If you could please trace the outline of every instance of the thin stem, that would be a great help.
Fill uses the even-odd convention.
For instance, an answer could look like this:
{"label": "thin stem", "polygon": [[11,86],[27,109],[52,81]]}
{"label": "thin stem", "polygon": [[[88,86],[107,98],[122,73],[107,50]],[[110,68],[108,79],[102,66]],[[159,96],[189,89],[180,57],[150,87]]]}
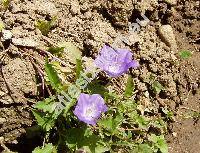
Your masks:
{"label": "thin stem", "polygon": [[60,59],[53,55],[49,52],[42,49],[37,49],[39,50],[44,53],[45,53],[54,59],[58,61],[64,65],[64,66],[68,67],[69,65]]}

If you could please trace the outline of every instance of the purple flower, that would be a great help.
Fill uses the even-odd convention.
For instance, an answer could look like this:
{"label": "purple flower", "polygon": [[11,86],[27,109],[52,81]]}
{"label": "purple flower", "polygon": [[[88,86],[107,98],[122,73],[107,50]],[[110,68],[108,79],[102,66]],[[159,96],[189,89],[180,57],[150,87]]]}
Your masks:
{"label": "purple flower", "polygon": [[99,94],[95,94],[91,95],[81,93],[79,97],[78,102],[75,108],[74,113],[78,118],[79,120],[84,122],[88,124],[95,125],[98,119],[101,115],[101,113],[106,112],[108,109],[104,102],[104,100]]}
{"label": "purple flower", "polygon": [[106,72],[110,77],[115,77],[119,76],[128,71],[128,69],[132,67],[135,68],[139,66],[139,64],[137,61],[133,60],[132,59],[132,55],[133,55],[129,50],[125,49],[116,49],[116,50],[106,45],[103,45],[105,46],[101,49],[100,53],[95,60],[95,63],[97,67],[98,67],[102,70]]}

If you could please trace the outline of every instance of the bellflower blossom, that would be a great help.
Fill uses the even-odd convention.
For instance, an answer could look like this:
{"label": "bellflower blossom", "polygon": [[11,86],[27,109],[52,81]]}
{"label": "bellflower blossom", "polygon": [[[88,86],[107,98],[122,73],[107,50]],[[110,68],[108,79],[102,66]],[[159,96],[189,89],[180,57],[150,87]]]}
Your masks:
{"label": "bellflower blossom", "polygon": [[95,94],[91,95],[81,93],[79,97],[78,102],[75,108],[74,113],[80,121],[82,121],[88,124],[95,125],[98,119],[101,115],[101,113],[106,112],[108,109],[109,108],[105,105],[104,100],[99,94]]}
{"label": "bellflower blossom", "polygon": [[135,68],[139,66],[139,64],[137,61],[133,60],[132,59],[132,55],[133,55],[129,50],[125,49],[114,49],[107,45],[103,45],[105,46],[101,49],[100,53],[95,60],[95,63],[97,67],[104,71],[111,77],[115,77],[119,76],[128,71],[128,69],[132,67]]}

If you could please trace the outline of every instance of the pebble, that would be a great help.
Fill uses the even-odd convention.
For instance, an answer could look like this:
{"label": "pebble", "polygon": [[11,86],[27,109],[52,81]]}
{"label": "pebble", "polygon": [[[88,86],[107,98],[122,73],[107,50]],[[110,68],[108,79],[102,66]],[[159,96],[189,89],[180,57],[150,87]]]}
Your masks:
{"label": "pebble", "polygon": [[174,6],[175,5],[177,4],[177,0],[165,0],[165,2],[169,4]]}
{"label": "pebble", "polygon": [[173,137],[177,137],[177,133],[175,132],[172,133]]}
{"label": "pebble", "polygon": [[58,12],[58,10],[53,2],[51,2],[48,0],[38,0],[33,3],[32,4],[31,9],[36,11],[38,13],[42,15],[50,15],[52,17],[57,16]]}
{"label": "pebble", "polygon": [[0,118],[0,124],[4,124],[2,123],[6,122],[6,119],[4,118]]}
{"label": "pebble", "polygon": [[6,93],[0,90],[0,97],[4,96]]}
{"label": "pebble", "polygon": [[0,143],[1,145],[4,141],[4,137],[0,137]]}
{"label": "pebble", "polygon": [[27,38],[12,38],[12,42],[14,45],[21,46],[30,47],[34,47],[38,46],[38,43],[31,39]]}
{"label": "pebble", "polygon": [[177,45],[174,33],[172,27],[169,25],[163,25],[159,28],[159,32],[158,30],[160,36],[164,43],[165,41],[166,45],[170,47],[173,51],[177,51]]}
{"label": "pebble", "polygon": [[72,15],[75,15],[80,13],[80,7],[79,2],[75,0],[76,1],[72,1],[71,3],[71,7],[70,11]]}
{"label": "pebble", "polygon": [[140,42],[140,39],[138,35],[136,34],[138,33],[129,33],[131,34],[127,36],[127,37],[129,44],[127,45],[131,45],[130,46],[135,44],[136,42]]}
{"label": "pebble", "polygon": [[20,5],[17,5],[13,2],[11,0],[11,4],[12,8],[11,6],[11,12],[15,14],[16,13],[20,12],[21,10],[19,6]]}
{"label": "pebble", "polygon": [[137,89],[140,91],[147,91],[147,87],[145,83],[138,82],[137,85]]}
{"label": "pebble", "polygon": [[3,30],[5,29],[2,30],[3,40],[10,40],[12,38],[12,34],[10,30]]}

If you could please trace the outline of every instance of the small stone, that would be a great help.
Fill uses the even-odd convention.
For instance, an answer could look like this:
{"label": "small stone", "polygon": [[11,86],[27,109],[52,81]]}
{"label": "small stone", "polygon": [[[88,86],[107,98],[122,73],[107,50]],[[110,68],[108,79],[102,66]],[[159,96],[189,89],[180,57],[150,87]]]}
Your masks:
{"label": "small stone", "polygon": [[10,143],[14,144],[18,144],[18,141],[16,140],[14,140]]}
{"label": "small stone", "polygon": [[72,15],[75,15],[80,13],[80,6],[78,1],[72,1],[71,3],[71,7],[70,11]]}
{"label": "small stone", "polygon": [[146,87],[145,83],[138,82],[137,85],[137,89],[140,91],[147,91],[147,87]]}
{"label": "small stone", "polygon": [[80,8],[81,12],[87,12],[89,9],[89,4],[88,3],[84,3]]}
{"label": "small stone", "polygon": [[129,33],[131,34],[127,37],[128,39],[129,44],[127,45],[131,45],[130,46],[135,44],[136,42],[140,42],[140,38],[138,37],[137,33]]}
{"label": "small stone", "polygon": [[2,30],[3,40],[10,40],[12,38],[12,34],[10,30],[3,30],[5,29]]}
{"label": "small stone", "polygon": [[4,96],[6,93],[0,90],[0,97]]}
{"label": "small stone", "polygon": [[84,17],[88,19],[92,17],[92,13],[89,11],[85,13],[84,12]]}
{"label": "small stone", "polygon": [[162,25],[159,29],[159,34],[161,38],[166,44],[168,46],[174,51],[177,51],[177,45],[174,33],[173,34],[173,30],[171,26],[169,25]]}
{"label": "small stone", "polygon": [[177,4],[177,0],[164,0],[165,2],[169,4],[174,6],[175,5]]}
{"label": "small stone", "polygon": [[0,143],[1,145],[4,141],[4,137],[0,137]]}
{"label": "small stone", "polygon": [[50,15],[52,17],[56,16],[58,12],[58,10],[53,2],[51,2],[47,0],[37,0],[37,2],[36,0],[34,4],[33,2],[32,9],[34,10],[38,13],[44,15]]}
{"label": "small stone", "polygon": [[12,38],[12,42],[14,45],[21,46],[30,47],[34,47],[38,46],[38,43],[31,39],[27,38],[19,38],[15,39],[17,38]]}
{"label": "small stone", "polygon": [[20,12],[21,10],[19,6],[20,5],[17,5],[13,2],[11,0],[12,5],[11,3],[12,8],[11,6],[11,12],[15,14],[16,13]]}
{"label": "small stone", "polygon": [[155,63],[153,64],[149,64],[149,66],[152,72],[156,73],[158,71],[158,67]]}
{"label": "small stone", "polygon": [[175,132],[172,133],[173,137],[177,137],[177,133]]}
{"label": "small stone", "polygon": [[2,123],[6,122],[6,119],[4,118],[0,118],[0,124],[4,124]]}

